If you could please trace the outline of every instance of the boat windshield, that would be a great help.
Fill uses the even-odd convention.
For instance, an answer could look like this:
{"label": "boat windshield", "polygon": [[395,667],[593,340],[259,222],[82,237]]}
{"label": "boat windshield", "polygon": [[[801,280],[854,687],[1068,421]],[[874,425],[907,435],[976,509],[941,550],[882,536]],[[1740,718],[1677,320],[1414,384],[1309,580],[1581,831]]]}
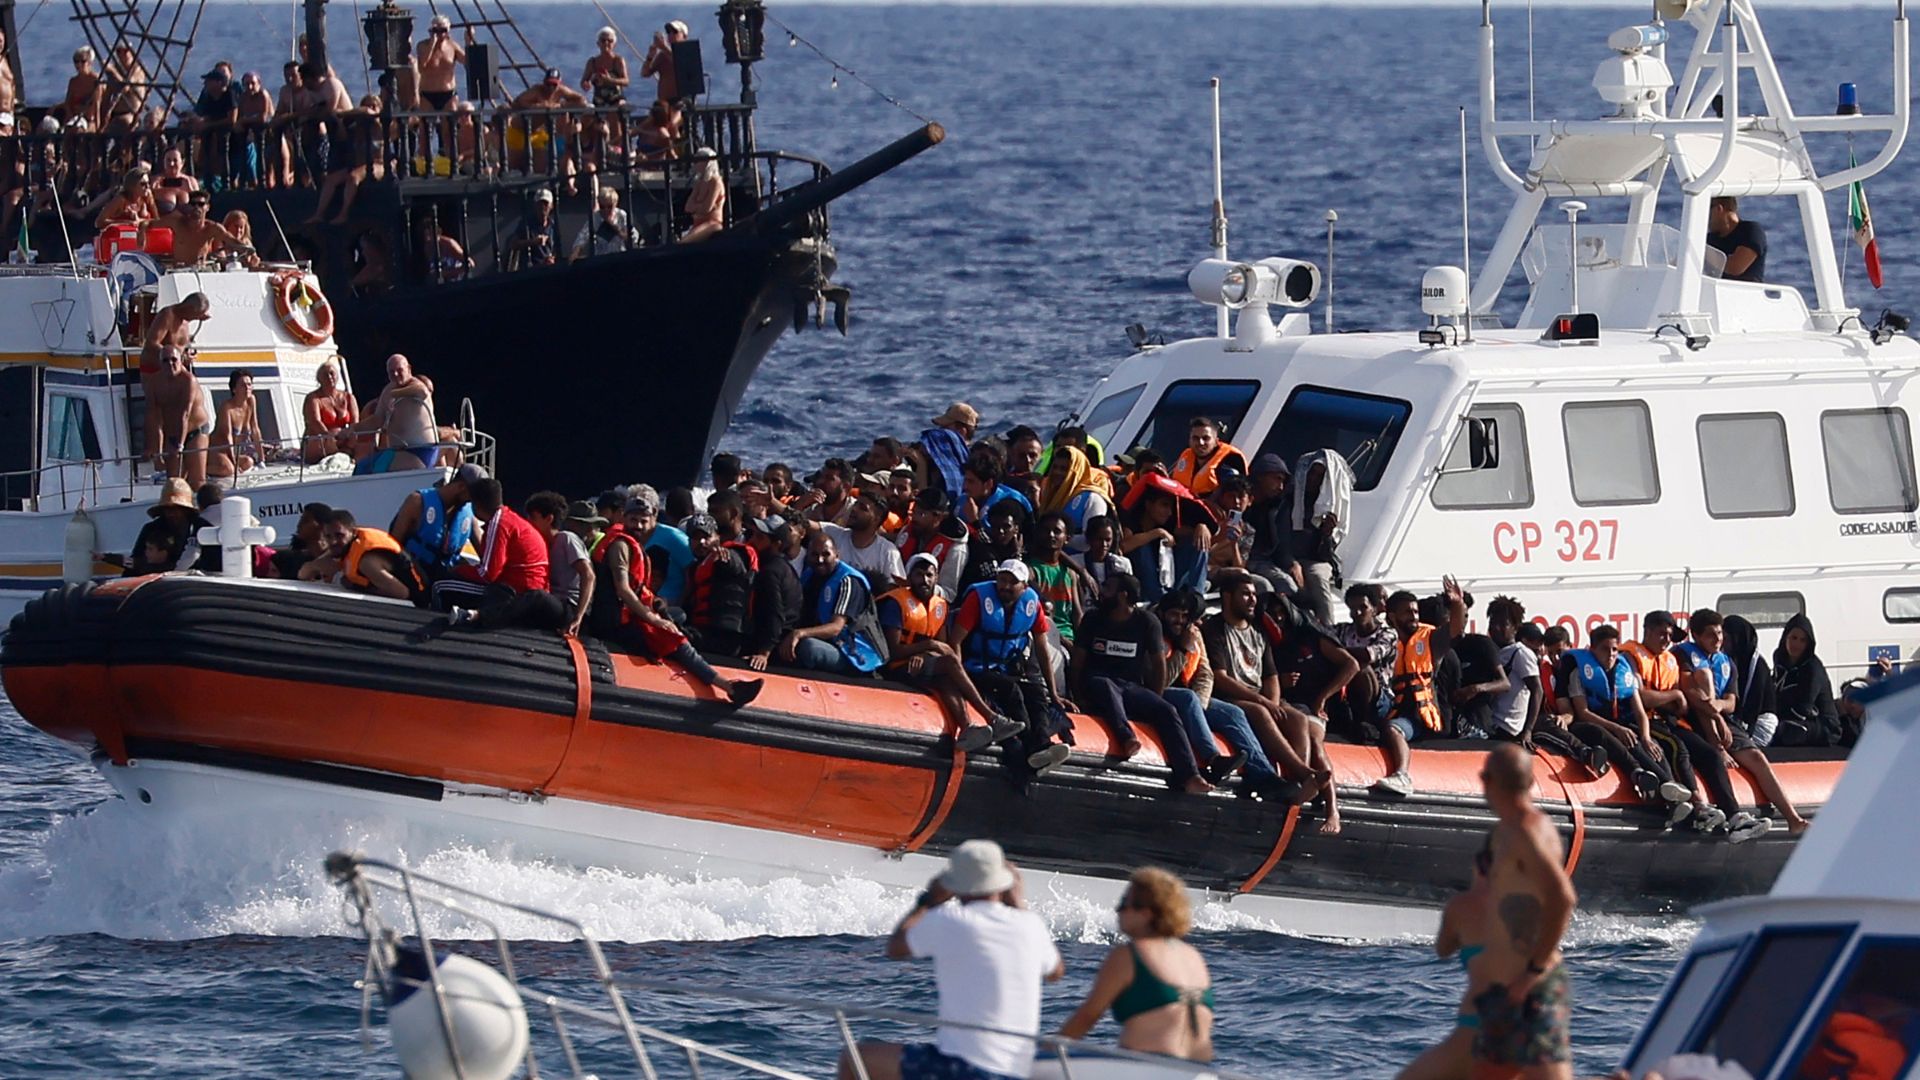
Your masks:
{"label": "boat windshield", "polygon": [[1259,446],[1259,454],[1275,453],[1291,465],[1307,452],[1330,449],[1342,454],[1352,469],[1355,491],[1371,490],[1380,482],[1412,411],[1410,404],[1401,400],[1322,387],[1302,385],[1294,389],[1264,442]]}
{"label": "boat windshield", "polygon": [[1240,426],[1260,388],[1258,381],[1189,380],[1172,383],[1166,390],[1129,447],[1148,447],[1159,453],[1170,466],[1188,446],[1191,423],[1196,417],[1207,416],[1220,425],[1220,437],[1227,442],[1237,442]]}
{"label": "boat windshield", "polygon": [[1146,388],[1141,384],[1106,396],[1089,410],[1081,424],[1089,437],[1112,453],[1125,448],[1112,446],[1111,440]]}

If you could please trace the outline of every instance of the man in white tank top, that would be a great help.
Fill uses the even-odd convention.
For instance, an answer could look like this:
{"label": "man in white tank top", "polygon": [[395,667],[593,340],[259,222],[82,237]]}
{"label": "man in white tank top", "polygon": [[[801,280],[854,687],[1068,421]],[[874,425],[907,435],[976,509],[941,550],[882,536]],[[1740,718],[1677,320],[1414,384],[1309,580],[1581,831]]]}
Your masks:
{"label": "man in white tank top", "polygon": [[[1062,960],[1042,919],[1025,909],[1020,878],[998,844],[988,839],[966,840],[952,852],[946,870],[932,881],[890,936],[885,953],[891,959],[933,958],[941,1021],[965,1027],[940,1027],[933,1043],[901,1044],[863,1041],[858,1048],[869,1080],[1025,1080],[1033,1064],[1034,1042],[1039,1026],[1042,981],[1056,981],[1065,973]],[[853,1062],[844,1053],[838,1068],[839,1080],[855,1080]],[[992,1034],[978,1028],[1021,1034]]]}

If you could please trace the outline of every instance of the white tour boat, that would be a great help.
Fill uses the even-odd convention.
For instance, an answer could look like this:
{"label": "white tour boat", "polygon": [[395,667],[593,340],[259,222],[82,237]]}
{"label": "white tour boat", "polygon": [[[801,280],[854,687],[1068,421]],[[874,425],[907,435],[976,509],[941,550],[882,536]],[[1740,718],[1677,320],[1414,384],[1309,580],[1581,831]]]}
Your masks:
{"label": "white tour boat", "polygon": [[[1451,572],[1483,599],[1504,591],[1528,601],[1532,618],[1567,627],[1577,643],[1604,621],[1636,637],[1642,612],[1710,607],[1772,628],[1803,612],[1820,627],[1828,666],[1855,670],[1920,645],[1920,531],[1911,415],[1920,404],[1920,350],[1901,315],[1849,305],[1838,244],[1829,207],[1894,161],[1909,125],[1908,23],[1902,2],[1894,18],[1891,114],[1804,115],[1793,110],[1752,0],[1659,0],[1655,19],[1594,42],[1595,88],[1611,114],[1597,119],[1510,120],[1496,116],[1492,17],[1482,0],[1479,140],[1514,205],[1470,289],[1464,267],[1435,267],[1421,283],[1425,331],[1314,333],[1312,314],[1296,309],[1275,322],[1268,307],[1308,309],[1320,291],[1320,269],[1301,261],[1206,259],[1188,278],[1196,296],[1223,309],[1218,336],[1140,347],[1095,388],[1076,417],[1107,448],[1151,446],[1170,462],[1185,446],[1191,417],[1213,416],[1246,457],[1336,449],[1353,468],[1351,514],[1339,552],[1346,581],[1432,584]],[[1711,199],[1737,196],[1742,216],[1767,222],[1779,247],[1796,224],[1810,256],[1812,289],[1720,277],[1724,257],[1708,245]],[[1856,167],[1821,173],[1814,148],[1850,135],[1875,153]],[[1517,261],[1531,289],[1514,326],[1492,314]],[[1525,144],[1531,155],[1511,164],[1506,153]]]}
{"label": "white tour boat", "polygon": [[[227,400],[230,374],[250,372],[267,460],[222,483],[251,497],[256,516],[284,541],[291,536],[304,504],[321,501],[384,525],[407,494],[445,475],[440,469],[355,476],[344,457],[306,465],[300,452],[305,397],[316,385],[319,365],[336,356],[328,324],[304,309],[282,311],[283,281],[298,268],[250,270],[239,267],[164,269],[144,252],[121,252],[108,267],[85,259],[78,265],[11,265],[0,268],[0,448],[0,628],[32,598],[65,581],[117,576],[122,570],[100,557],[129,552],[165,482],[145,445],[145,402],[138,371],[144,325],[156,311],[198,291],[212,299],[212,316],[197,329],[195,373],[217,409]],[[462,439],[490,454],[490,441],[463,416]]]}

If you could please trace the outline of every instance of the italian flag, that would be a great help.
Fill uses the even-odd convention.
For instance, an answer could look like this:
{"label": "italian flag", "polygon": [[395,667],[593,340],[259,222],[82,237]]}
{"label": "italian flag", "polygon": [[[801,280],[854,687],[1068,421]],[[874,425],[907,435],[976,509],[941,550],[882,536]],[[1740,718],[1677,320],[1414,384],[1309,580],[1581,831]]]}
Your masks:
{"label": "italian flag", "polygon": [[[1882,268],[1867,196],[1863,183],[1856,181],[1849,188],[1849,221],[1857,242],[1863,250],[1868,278],[1876,289],[1881,288],[1883,280]],[[1850,167],[1854,163],[1850,154]]]}

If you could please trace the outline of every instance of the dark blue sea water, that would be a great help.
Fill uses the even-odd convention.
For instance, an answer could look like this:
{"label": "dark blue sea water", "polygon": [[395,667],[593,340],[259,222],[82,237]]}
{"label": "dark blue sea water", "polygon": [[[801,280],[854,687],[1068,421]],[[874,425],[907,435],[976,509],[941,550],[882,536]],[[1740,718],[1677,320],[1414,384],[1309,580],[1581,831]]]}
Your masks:
{"label": "dark blue sea water", "polygon": [[[835,207],[835,238],[856,305],[850,339],[812,333],[782,342],[753,386],[725,444],[753,461],[811,462],[888,433],[909,438],[952,398],[973,401],[994,425],[1057,420],[1124,351],[1123,325],[1137,320],[1170,335],[1204,332],[1212,317],[1185,293],[1184,273],[1207,247],[1207,76],[1225,78],[1228,203],[1236,254],[1324,257],[1324,210],[1340,211],[1338,293],[1342,326],[1411,326],[1417,317],[1416,279],[1425,267],[1458,259],[1456,106],[1473,98],[1477,4],[1430,8],[774,7],[774,16],[950,131],[949,142]],[[360,959],[318,870],[328,848],[382,845],[379,823],[346,837],[293,823],[240,821],[220,836],[156,835],[139,829],[90,770],[0,706],[0,1076],[320,1076],[397,1073],[384,1057],[364,1058],[354,1037]],[[878,942],[908,898],[855,881],[822,886],[640,878],[527,863],[492,851],[406,851],[442,876],[585,916],[610,939],[621,971],[812,993],[876,1005],[929,1005],[929,972],[879,960]],[[1384,1076],[1445,1032],[1458,991],[1457,968],[1434,961],[1425,941],[1314,941],[1271,932],[1222,907],[1205,909],[1197,941],[1212,961],[1222,997],[1217,1041],[1227,1064],[1261,1074]],[[1614,1060],[1691,934],[1689,923],[1581,917],[1573,931],[1579,1067],[1593,1072]],[[776,29],[762,76],[762,141],[844,164],[918,122],[827,67]],[[1855,81],[1868,108],[1885,108],[1887,6],[1769,10],[1770,36],[1803,111],[1825,111],[1837,81]],[[1542,9],[1537,22],[1539,103],[1571,116],[1600,111],[1588,85],[1603,35],[1643,11]],[[820,1072],[831,1065],[832,1036],[817,1023],[642,998],[642,1016]],[[273,71],[287,51],[289,3],[209,5],[195,58]],[[1911,304],[1917,172],[1904,163],[1873,185],[1890,302]],[[1047,996],[1050,1022],[1074,1007],[1111,936],[1107,912],[1042,905],[1068,956],[1069,980]],[[46,98],[76,41],[61,4],[22,10],[29,96]],[[522,24],[551,63],[577,69],[603,16],[589,4],[540,4]],[[1503,97],[1510,116],[1526,111],[1525,11],[1501,5]],[[707,9],[617,5],[608,10],[631,33],[683,16],[709,37]],[[1504,214],[1504,198],[1484,185],[1471,204],[1480,253]],[[1804,252],[1777,242],[1775,276],[1804,276]],[[534,967],[558,967],[561,945],[534,943]],[[353,5],[334,2],[334,35],[349,38]]]}

